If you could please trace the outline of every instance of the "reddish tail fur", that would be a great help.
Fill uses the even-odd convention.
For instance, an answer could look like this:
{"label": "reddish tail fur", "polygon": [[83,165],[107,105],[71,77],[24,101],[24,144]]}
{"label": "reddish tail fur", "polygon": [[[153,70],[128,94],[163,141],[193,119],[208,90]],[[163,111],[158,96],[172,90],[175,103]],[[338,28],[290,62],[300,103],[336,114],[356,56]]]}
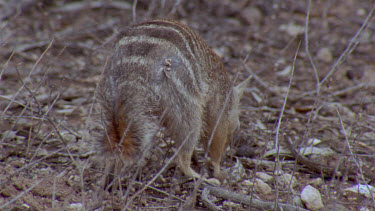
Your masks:
{"label": "reddish tail fur", "polygon": [[119,111],[119,113],[113,112],[108,122],[106,127],[107,129],[106,133],[107,137],[106,142],[107,147],[110,151],[114,153],[118,153],[122,155],[122,158],[129,160],[133,158],[136,152],[136,145],[137,145],[131,137],[131,133],[126,122],[122,118],[118,118],[118,116],[123,116],[122,111]]}

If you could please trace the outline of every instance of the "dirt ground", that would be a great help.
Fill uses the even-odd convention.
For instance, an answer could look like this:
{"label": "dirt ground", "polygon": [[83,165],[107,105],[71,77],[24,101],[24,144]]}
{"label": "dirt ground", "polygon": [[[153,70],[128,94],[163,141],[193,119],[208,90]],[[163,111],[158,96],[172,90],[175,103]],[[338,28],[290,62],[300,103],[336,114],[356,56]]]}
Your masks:
{"label": "dirt ground", "polygon": [[[369,195],[346,191],[357,184],[375,186],[375,26],[372,11],[374,7],[373,1],[337,0],[308,2],[295,0],[277,1],[246,0],[220,1],[201,0],[125,1],[67,1],[6,0],[0,2],[0,204],[0,210],[120,210],[126,208],[130,210],[271,210],[276,201],[285,205],[284,210],[313,209],[300,197],[303,189],[309,184],[318,190],[325,210],[375,210],[375,190]],[[175,164],[165,165],[173,154],[172,140],[163,140],[157,145],[147,165],[136,174],[134,168],[115,180],[120,183],[103,191],[104,161],[110,156],[102,153],[98,139],[103,132],[95,97],[96,86],[112,48],[115,35],[129,25],[154,18],[170,18],[184,23],[200,34],[222,59],[226,69],[237,83],[249,76],[253,76],[242,100],[241,127],[225,156],[222,166],[229,172],[227,181],[220,185],[219,195],[206,185],[184,178]],[[194,168],[204,165],[202,149],[196,149]],[[263,206],[237,199],[241,196],[248,200],[255,199],[270,203]],[[154,176],[165,166],[160,176]]]}

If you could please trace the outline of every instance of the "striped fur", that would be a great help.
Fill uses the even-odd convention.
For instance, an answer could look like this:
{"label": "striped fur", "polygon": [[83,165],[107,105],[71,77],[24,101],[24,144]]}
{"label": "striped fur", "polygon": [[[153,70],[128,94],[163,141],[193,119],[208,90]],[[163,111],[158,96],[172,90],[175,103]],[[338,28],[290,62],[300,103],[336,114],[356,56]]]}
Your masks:
{"label": "striped fur", "polygon": [[[106,150],[118,154],[127,161],[138,160],[146,155],[153,143],[153,139],[160,127],[166,127],[165,134],[175,140],[178,146],[182,147],[179,156],[179,166],[187,176],[200,177],[190,166],[191,155],[198,141],[202,141],[209,153],[214,170],[214,177],[222,178],[220,171],[220,161],[233,131],[238,127],[238,103],[240,96],[232,87],[227,75],[219,58],[198,35],[186,26],[171,20],[154,20],[129,27],[120,35],[113,54],[105,71],[103,79],[99,85],[99,99],[106,118],[105,132],[103,142]],[[210,137],[213,140],[208,147]]]}

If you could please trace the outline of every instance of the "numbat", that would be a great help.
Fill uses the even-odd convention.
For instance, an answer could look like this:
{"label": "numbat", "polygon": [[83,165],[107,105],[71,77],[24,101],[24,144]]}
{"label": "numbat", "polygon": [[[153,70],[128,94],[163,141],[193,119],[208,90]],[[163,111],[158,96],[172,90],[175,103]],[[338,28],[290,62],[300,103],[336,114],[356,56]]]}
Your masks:
{"label": "numbat", "polygon": [[222,180],[224,175],[220,170],[221,159],[234,131],[239,125],[239,115],[238,104],[247,80],[236,87],[232,87],[232,83],[219,58],[198,35],[186,26],[171,20],[154,20],[135,25],[126,29],[120,36],[108,64],[105,69],[104,76],[99,85],[99,101],[102,107],[105,118],[105,133],[103,137],[103,144],[106,150],[116,154],[127,163],[132,163],[143,159],[149,150],[155,143],[155,135],[162,127],[164,135],[173,139],[176,143],[176,149],[181,149],[178,153],[178,164],[184,174],[190,177],[199,177],[201,176],[190,167],[192,154],[198,142],[202,142],[210,158],[215,177]]}

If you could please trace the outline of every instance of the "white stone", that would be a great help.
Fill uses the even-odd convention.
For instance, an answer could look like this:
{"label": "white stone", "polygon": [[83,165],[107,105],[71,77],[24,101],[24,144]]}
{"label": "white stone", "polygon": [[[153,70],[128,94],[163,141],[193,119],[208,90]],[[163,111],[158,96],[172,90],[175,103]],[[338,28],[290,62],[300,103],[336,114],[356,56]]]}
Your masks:
{"label": "white stone", "polygon": [[294,205],[300,207],[304,207],[304,205],[302,201],[300,196],[296,195],[297,196],[294,196],[292,200],[293,204]]}
{"label": "white stone", "polygon": [[213,178],[206,179],[207,182],[212,185],[216,186],[220,186],[221,184],[221,183],[218,179],[214,178]]}
{"label": "white stone", "polygon": [[323,185],[324,183],[324,181],[320,178],[316,178],[312,180],[308,183],[316,187],[319,186]]}
{"label": "white stone", "polygon": [[273,181],[273,177],[263,172],[257,172],[256,175],[256,177],[260,179],[265,182],[271,182]]}
{"label": "white stone", "polygon": [[251,187],[255,184],[251,181],[249,180],[245,180],[241,182],[241,185],[243,186],[250,187]]}
{"label": "white stone", "polygon": [[272,192],[272,188],[266,183],[264,182],[260,179],[256,179],[255,181],[255,185],[254,188],[256,192],[262,194],[267,195],[271,193]]}
{"label": "white stone", "polygon": [[43,157],[48,155],[49,153],[46,149],[42,148],[43,149],[39,149],[38,153],[37,151],[37,156],[39,157]]}
{"label": "white stone", "polygon": [[322,141],[316,138],[311,138],[307,141],[307,145],[310,145],[308,146],[312,145],[316,145],[322,142]]}
{"label": "white stone", "polygon": [[299,153],[306,156],[309,155],[313,154],[314,155],[324,156],[328,156],[336,154],[333,150],[327,147],[322,148],[318,147],[314,147],[310,146],[310,147],[301,148],[299,151]]}
{"label": "white stone", "polygon": [[332,62],[333,58],[331,51],[327,48],[320,48],[322,49],[318,49],[320,50],[318,51],[316,56],[318,60],[322,61],[327,63]]}
{"label": "white stone", "polygon": [[287,66],[282,70],[278,72],[276,72],[276,75],[279,76],[289,76],[291,72],[292,68],[292,67],[293,66],[289,65]]}
{"label": "white stone", "polygon": [[301,198],[304,203],[308,209],[313,210],[318,210],[324,207],[324,206],[321,199],[321,195],[319,191],[315,188],[309,185],[302,190],[301,194]]}
{"label": "white stone", "polygon": [[293,37],[304,33],[304,28],[305,30],[304,26],[295,24],[293,23],[288,23],[290,24],[286,24],[280,25],[279,29],[280,31],[284,31],[287,32],[288,35],[293,36]]}
{"label": "white stone", "polygon": [[83,210],[83,205],[80,203],[72,203],[71,205],[70,203],[69,210],[72,211],[78,211]]}
{"label": "white stone", "polygon": [[344,192],[346,193],[350,192],[357,193],[361,194],[368,198],[374,197],[375,199],[375,187],[374,187],[370,185],[365,185],[359,184],[345,189]]}
{"label": "white stone", "polygon": [[296,177],[291,175],[292,174],[286,173],[283,174],[278,177],[278,182],[281,186],[285,187],[289,187],[289,186],[291,183],[291,187],[295,187],[298,183]]}
{"label": "white stone", "polygon": [[246,175],[246,172],[242,164],[238,158],[235,165],[229,169],[229,175],[231,179],[231,182],[238,182],[242,180]]}

